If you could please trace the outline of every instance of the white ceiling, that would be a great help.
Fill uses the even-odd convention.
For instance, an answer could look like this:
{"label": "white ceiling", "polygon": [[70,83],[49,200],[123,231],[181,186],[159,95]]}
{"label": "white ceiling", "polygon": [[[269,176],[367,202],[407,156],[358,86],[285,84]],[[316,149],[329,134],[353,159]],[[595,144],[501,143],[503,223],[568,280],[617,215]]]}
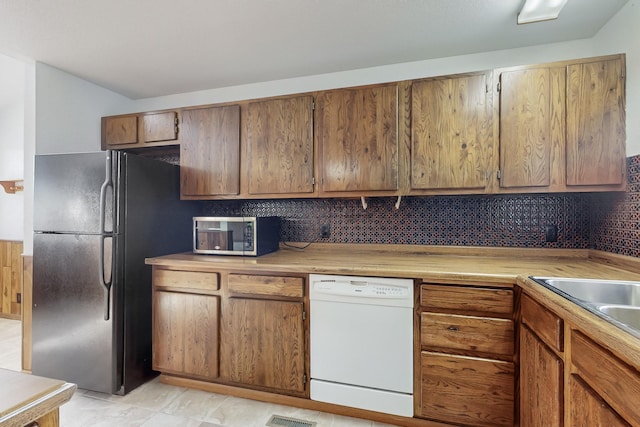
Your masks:
{"label": "white ceiling", "polygon": [[517,26],[515,18],[525,0],[0,0],[0,53],[18,58],[43,62],[135,99],[398,63],[592,37],[628,0],[569,0],[558,20]]}

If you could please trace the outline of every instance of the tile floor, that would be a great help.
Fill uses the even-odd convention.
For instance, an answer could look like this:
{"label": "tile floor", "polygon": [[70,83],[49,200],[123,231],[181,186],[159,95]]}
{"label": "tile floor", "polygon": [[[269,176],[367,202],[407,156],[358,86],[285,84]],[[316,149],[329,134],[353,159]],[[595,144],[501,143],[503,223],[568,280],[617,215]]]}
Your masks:
{"label": "tile floor", "polygon": [[[243,427],[264,426],[273,415],[277,415],[316,422],[318,427],[384,427],[389,425],[359,419],[344,417],[323,412],[300,409],[282,405],[271,404],[163,384],[156,378],[124,396],[113,396],[79,389],[70,401],[60,408],[60,427],[122,427],[127,426],[152,427],[217,427],[222,426]],[[19,321],[0,318],[0,368],[21,370],[21,327]]]}

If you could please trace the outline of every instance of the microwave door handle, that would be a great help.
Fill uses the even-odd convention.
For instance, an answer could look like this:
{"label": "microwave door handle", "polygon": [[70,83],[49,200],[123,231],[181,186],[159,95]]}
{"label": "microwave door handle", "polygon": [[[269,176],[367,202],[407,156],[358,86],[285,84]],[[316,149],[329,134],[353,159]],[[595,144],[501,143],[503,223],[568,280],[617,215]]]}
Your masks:
{"label": "microwave door handle", "polygon": [[112,280],[113,266],[113,250],[110,251],[110,272],[108,282],[105,277],[105,247],[106,239],[109,238],[112,240],[111,244],[113,245],[113,237],[105,230],[106,214],[106,200],[109,188],[113,191],[112,171],[111,152],[109,149],[106,156],[105,175],[105,180],[102,185],[100,191],[100,234],[99,275],[99,283],[104,289],[104,320],[108,321],[110,317],[110,292]]}

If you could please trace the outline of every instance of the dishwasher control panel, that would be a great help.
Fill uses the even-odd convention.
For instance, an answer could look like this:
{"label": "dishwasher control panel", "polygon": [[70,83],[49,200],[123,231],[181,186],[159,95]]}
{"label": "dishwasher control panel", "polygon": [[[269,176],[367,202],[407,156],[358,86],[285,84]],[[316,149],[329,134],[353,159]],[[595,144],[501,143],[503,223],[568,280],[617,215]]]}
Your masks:
{"label": "dishwasher control panel", "polygon": [[[413,280],[406,279],[344,276],[316,275],[310,275],[310,299],[337,300],[337,301],[346,300],[352,301],[355,299],[361,298],[368,303],[375,303],[370,300],[395,300],[397,300],[393,305],[400,305],[413,306]],[[386,304],[380,301],[377,304]]]}

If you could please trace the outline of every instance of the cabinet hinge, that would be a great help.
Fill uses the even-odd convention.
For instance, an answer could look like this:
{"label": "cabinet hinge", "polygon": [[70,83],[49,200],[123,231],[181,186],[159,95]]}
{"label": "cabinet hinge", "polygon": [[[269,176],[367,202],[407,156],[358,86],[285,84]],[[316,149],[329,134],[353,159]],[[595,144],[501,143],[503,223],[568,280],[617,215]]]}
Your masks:
{"label": "cabinet hinge", "polygon": [[500,92],[501,90],[501,84],[499,81],[497,84],[497,91]]}
{"label": "cabinet hinge", "polygon": [[316,101],[312,100],[311,107],[312,111],[315,111],[315,102]]}
{"label": "cabinet hinge", "polygon": [[175,134],[177,135],[179,131],[179,119],[176,114],[175,120],[174,118],[175,128]]}
{"label": "cabinet hinge", "polygon": [[306,313],[304,310],[302,313],[302,320],[306,320]]}
{"label": "cabinet hinge", "polygon": [[486,93],[489,93],[490,89],[490,88],[489,84],[486,84]]}
{"label": "cabinet hinge", "polygon": [[315,183],[315,177],[312,177],[311,180],[311,184],[314,185],[315,185],[316,181]]}
{"label": "cabinet hinge", "polygon": [[500,180],[501,178],[501,172],[499,169],[497,172],[497,179]]}
{"label": "cabinet hinge", "polygon": [[303,374],[303,384],[306,384],[307,382],[307,375],[305,374]]}

